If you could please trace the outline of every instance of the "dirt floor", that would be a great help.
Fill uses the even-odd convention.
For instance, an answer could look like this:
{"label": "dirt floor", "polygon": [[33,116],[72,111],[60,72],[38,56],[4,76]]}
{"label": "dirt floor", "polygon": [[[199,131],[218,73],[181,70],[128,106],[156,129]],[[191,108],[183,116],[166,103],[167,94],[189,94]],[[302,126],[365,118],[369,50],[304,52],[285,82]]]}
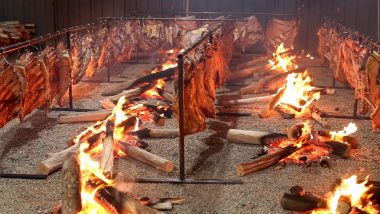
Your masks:
{"label": "dirt floor", "polygon": [[[361,143],[361,148],[353,151],[352,158],[344,159],[332,156],[332,168],[322,168],[318,163],[310,166],[300,165],[288,165],[281,169],[274,167],[240,178],[245,183],[240,185],[181,185],[159,184],[130,184],[129,191],[136,196],[165,197],[182,196],[186,198],[186,204],[175,206],[171,213],[290,213],[281,208],[279,201],[283,193],[289,190],[293,185],[301,185],[308,191],[321,195],[327,193],[335,179],[355,174],[362,178],[368,175],[375,180],[380,180],[380,156],[380,135],[372,133],[370,121],[366,120],[354,120],[328,118],[333,129],[340,130],[352,120],[360,127],[356,135]],[[12,121],[0,130],[0,172],[19,173],[37,173],[37,164],[46,158],[48,153],[57,152],[66,148],[66,141],[80,132],[81,128],[89,126],[94,123],[68,124],[57,124],[57,116],[67,112],[47,112],[40,109],[31,115],[22,123]],[[186,174],[190,178],[238,179],[234,169],[238,163],[251,160],[259,154],[262,148],[258,146],[228,143],[224,138],[226,128],[210,125],[206,131],[186,137]],[[53,207],[59,205],[61,201],[61,172],[59,171],[49,176],[47,180],[0,179],[0,213],[29,213],[49,213]],[[251,117],[228,117],[224,116],[217,119],[233,122],[233,128],[281,132],[288,126],[306,120],[302,118],[288,120],[282,119],[279,114],[275,113],[269,119],[260,119],[257,115],[263,104],[251,106],[242,106],[233,110],[244,112],[253,112]],[[315,105],[327,113],[351,115],[354,102],[352,90],[338,89],[336,95],[330,96],[324,95]],[[177,166],[173,173],[167,174],[158,171],[137,161],[128,159],[117,161],[116,170],[127,176],[147,178],[177,178],[179,172]],[[100,109],[100,90],[113,83],[90,83],[86,82],[75,87],[75,108],[93,108]],[[149,144],[149,151],[171,160],[178,166],[178,139],[150,139],[145,141]],[[332,73],[330,69],[318,65],[318,60],[312,61],[308,60],[302,64],[308,65],[314,79],[315,85],[322,86],[332,86]],[[140,65],[120,64],[113,67],[112,80],[118,80],[133,79],[137,71],[154,65],[138,64]],[[176,118],[166,120],[165,128],[177,128]],[[235,90],[239,88],[230,86],[221,90]],[[96,79],[106,80],[104,72]],[[317,124],[313,122],[317,128],[322,128]]]}

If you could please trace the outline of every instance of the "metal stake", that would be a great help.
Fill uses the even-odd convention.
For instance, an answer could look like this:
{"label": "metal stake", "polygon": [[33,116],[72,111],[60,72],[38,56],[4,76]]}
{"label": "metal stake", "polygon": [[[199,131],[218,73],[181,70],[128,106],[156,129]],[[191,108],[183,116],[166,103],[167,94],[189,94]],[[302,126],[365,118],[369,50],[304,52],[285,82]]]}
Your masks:
{"label": "metal stake", "polygon": [[179,142],[179,161],[180,180],[185,180],[185,164],[184,143],[184,79],[183,60],[183,56],[184,55],[180,54],[177,56],[178,60],[178,89],[179,117],[179,135],[180,133]]}

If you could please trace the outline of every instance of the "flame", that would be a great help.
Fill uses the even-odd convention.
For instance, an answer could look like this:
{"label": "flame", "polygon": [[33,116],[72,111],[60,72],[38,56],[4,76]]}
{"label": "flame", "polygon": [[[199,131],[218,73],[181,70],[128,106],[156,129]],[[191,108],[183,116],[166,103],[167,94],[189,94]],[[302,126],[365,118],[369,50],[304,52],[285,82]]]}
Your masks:
{"label": "flame", "polygon": [[339,202],[342,197],[349,201],[351,208],[355,207],[360,209],[370,214],[375,214],[379,213],[379,210],[375,208],[370,200],[371,195],[367,193],[371,186],[367,185],[368,181],[368,176],[364,182],[358,183],[357,176],[353,175],[348,178],[343,180],[333,193],[329,193],[327,196],[328,200],[328,208],[324,210],[317,210],[312,212],[312,214],[336,214]]}
{"label": "flame", "polygon": [[317,100],[321,97],[319,92],[314,93],[311,91],[315,88],[311,84],[311,78],[306,70],[305,72],[300,74],[292,73],[288,75],[286,79],[286,83],[280,88],[278,92],[283,91],[283,93],[280,99],[276,105],[283,105],[284,108],[290,108],[287,106],[292,106],[300,109],[301,111],[298,113],[303,113],[306,108],[315,100]]}
{"label": "flame", "polygon": [[275,53],[273,53],[273,59],[269,60],[269,62],[272,66],[271,70],[274,70],[284,72],[288,72],[289,70],[298,68],[298,66],[294,64],[294,60],[296,59],[296,56],[289,56],[286,54],[282,54],[290,49],[286,48],[285,48],[283,43],[281,43],[276,49]]}
{"label": "flame", "polygon": [[352,134],[356,132],[358,128],[357,127],[355,123],[350,122],[347,127],[344,127],[344,129],[340,131],[336,132],[337,131],[331,131],[330,133],[331,137],[330,139],[335,141],[344,142],[344,137]]}

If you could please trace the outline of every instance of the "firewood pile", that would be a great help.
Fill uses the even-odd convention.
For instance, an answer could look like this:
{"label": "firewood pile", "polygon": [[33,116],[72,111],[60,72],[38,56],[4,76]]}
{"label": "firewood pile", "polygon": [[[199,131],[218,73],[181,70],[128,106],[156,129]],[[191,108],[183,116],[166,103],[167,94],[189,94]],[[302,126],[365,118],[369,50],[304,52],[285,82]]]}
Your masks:
{"label": "firewood pile", "polygon": [[366,44],[365,40],[358,33],[336,23],[326,21],[320,28],[318,32],[319,40],[319,53],[321,57],[321,62],[326,63],[332,68],[335,73],[335,78],[340,81],[347,83],[353,88],[355,89],[355,99],[362,100],[363,102],[361,113],[364,115],[371,111],[372,125],[373,130],[380,128],[379,99],[379,87],[377,83],[378,76],[379,60],[379,54],[375,51],[373,51],[374,47],[370,44]]}
{"label": "firewood pile", "polygon": [[21,22],[17,21],[8,21],[4,22],[0,22],[0,47],[6,46],[20,42],[32,39],[35,33],[35,25],[33,24],[22,24]]}
{"label": "firewood pile", "polygon": [[270,167],[277,164],[283,166],[289,163],[298,164],[305,164],[310,165],[315,163],[319,163],[324,167],[330,167],[329,158],[331,154],[339,156],[343,158],[349,158],[351,153],[351,149],[357,149],[359,144],[356,138],[349,136],[356,132],[357,128],[355,124],[351,123],[341,131],[318,131],[313,128],[309,121],[294,125],[288,128],[285,134],[279,133],[274,133],[262,131],[244,130],[230,129],[227,134],[227,140],[232,143],[241,143],[253,145],[259,145],[264,146],[263,153],[257,158],[252,161],[239,164],[236,168],[237,175],[244,176]]}

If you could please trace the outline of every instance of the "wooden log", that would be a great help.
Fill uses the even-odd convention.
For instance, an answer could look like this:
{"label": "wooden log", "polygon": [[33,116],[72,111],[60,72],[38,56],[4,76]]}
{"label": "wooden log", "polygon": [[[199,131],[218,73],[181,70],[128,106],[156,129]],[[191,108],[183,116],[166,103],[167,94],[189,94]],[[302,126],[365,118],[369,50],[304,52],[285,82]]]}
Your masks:
{"label": "wooden log", "polygon": [[256,145],[266,145],[267,138],[268,139],[273,138],[281,138],[286,137],[286,135],[277,133],[274,133],[262,131],[247,130],[229,129],[226,136],[227,140],[232,143],[240,143]]}
{"label": "wooden log", "polygon": [[172,161],[168,160],[165,159],[161,157],[151,153],[147,151],[134,146],[132,146],[126,143],[122,142],[119,143],[122,145],[122,149],[127,155],[127,157],[130,157],[137,160],[149,165],[159,170],[161,170],[165,172],[172,172],[174,169],[174,165]]}
{"label": "wooden log", "polygon": [[76,154],[71,154],[71,156],[67,159],[63,165],[63,172],[62,177],[63,184],[62,203],[62,214],[71,214],[78,213],[81,209],[80,183],[80,176],[79,167]]}
{"label": "wooden log", "polygon": [[114,203],[119,214],[158,214],[162,212],[160,212],[147,206],[143,205],[139,202],[130,196],[126,193],[119,192],[118,190],[113,187],[107,187],[105,191],[103,191],[103,194],[107,194],[112,197],[115,202]]}
{"label": "wooden log", "polygon": [[132,133],[133,134],[137,135],[140,138],[175,138],[179,136],[179,130],[177,129],[159,129],[143,128],[145,129],[141,129]]}
{"label": "wooden log", "polygon": [[262,64],[261,64],[247,68],[241,70],[233,71],[227,76],[226,81],[227,82],[231,82],[245,78],[252,77],[253,74],[257,72],[263,72],[261,71],[267,72],[271,70],[271,67],[269,63],[264,63]]}
{"label": "wooden log", "polygon": [[102,109],[103,108],[106,110],[112,110],[117,106],[110,100],[108,99],[106,99],[102,101],[101,102]]}
{"label": "wooden log", "polygon": [[102,90],[101,95],[104,96],[113,96],[123,92],[131,83],[131,81],[126,81],[128,82],[118,83],[116,84],[108,87]]}
{"label": "wooden log", "polygon": [[135,80],[126,87],[127,90],[135,87],[138,85],[145,83],[152,83],[157,80],[160,79],[168,78],[174,76],[175,73],[177,69],[177,67],[172,67],[174,68],[169,68],[165,70],[154,73],[152,73],[142,77]]}
{"label": "wooden log", "polygon": [[103,142],[102,153],[101,159],[100,162],[100,167],[103,171],[104,174],[110,177],[112,177],[113,172],[114,158],[114,140],[112,134],[112,132],[110,135],[106,136],[106,137]]}
{"label": "wooden log", "polygon": [[333,88],[323,88],[315,87],[310,91],[313,93],[319,92],[320,94],[325,95],[334,95],[336,92],[337,91]]}
{"label": "wooden log", "polygon": [[300,195],[285,193],[282,197],[280,203],[282,208],[288,210],[303,212],[310,211],[316,209],[320,209],[327,208],[327,202],[323,199],[313,195]]}
{"label": "wooden log", "polygon": [[275,96],[273,95],[267,95],[269,96],[264,96],[258,97],[248,98],[232,100],[223,100],[223,99],[219,101],[219,104],[223,106],[243,105],[244,105],[257,103],[270,101]]}
{"label": "wooden log", "polygon": [[236,69],[241,69],[245,68],[259,64],[264,63],[268,63],[268,61],[271,57],[271,55],[263,55],[265,56],[261,56],[252,60],[248,61],[244,63],[241,63],[236,66]]}
{"label": "wooden log", "polygon": [[333,154],[336,155],[341,156],[343,158],[349,158],[351,154],[351,146],[350,144],[336,141],[324,141],[324,143],[333,149]]}
{"label": "wooden log", "polygon": [[173,103],[175,99],[175,95],[172,93],[166,90],[160,88],[156,88],[160,96],[166,100],[167,101],[172,103],[172,101]]}
{"label": "wooden log", "polygon": [[287,132],[287,136],[290,141],[294,141],[294,142],[301,138],[302,134],[303,136],[303,132],[302,130],[304,127],[304,123],[299,123],[297,124],[292,126],[288,128]]}
{"label": "wooden log", "polygon": [[279,149],[273,153],[262,156],[250,162],[246,162],[244,163],[238,164],[236,168],[236,172],[238,176],[244,176],[270,167],[276,164],[281,160],[287,157],[292,154],[299,149],[299,148],[293,145],[291,145],[284,148]]}
{"label": "wooden log", "polygon": [[327,129],[331,129],[331,127],[326,120],[327,119],[321,118],[320,113],[316,112],[312,112],[311,114],[311,118],[321,125],[323,128]]}
{"label": "wooden log", "polygon": [[152,88],[152,85],[146,85],[144,86],[139,87],[132,89],[125,90],[120,94],[116,95],[109,98],[113,103],[117,103],[120,98],[120,97],[124,96],[126,99],[130,99],[135,98],[139,96],[146,91]]}
{"label": "wooden log", "polygon": [[266,107],[259,113],[259,117],[264,118],[268,118],[271,114],[271,113],[274,109],[282,97],[285,92],[285,88],[281,88],[276,95],[273,96],[272,99]]}
{"label": "wooden log", "polygon": [[48,175],[58,170],[62,167],[63,163],[68,157],[69,155],[78,151],[79,149],[79,144],[76,144],[60,152],[51,154],[49,158],[41,162],[38,166],[38,171],[43,174]]}
{"label": "wooden log", "polygon": [[58,123],[62,124],[67,123],[72,123],[89,122],[93,122],[105,120],[108,116],[112,114],[112,111],[110,110],[102,110],[98,111],[85,112],[77,113],[73,113],[64,115],[60,115],[58,118]]}
{"label": "wooden log", "polygon": [[279,105],[275,107],[275,110],[281,115],[283,119],[291,119],[295,118],[295,114],[291,113],[288,112],[285,108],[280,105]]}
{"label": "wooden log", "polygon": [[164,211],[172,210],[173,206],[172,203],[168,202],[163,202],[159,203],[154,203],[147,205],[150,207],[157,210]]}
{"label": "wooden log", "polygon": [[260,82],[254,83],[252,84],[242,88],[239,90],[240,94],[244,95],[245,94],[250,94],[257,93],[261,90],[265,89],[265,86],[269,84],[269,83],[276,82],[281,79],[286,78],[289,74],[294,73],[301,73],[305,72],[305,68],[300,68],[284,73],[279,73],[268,77],[259,81]]}

